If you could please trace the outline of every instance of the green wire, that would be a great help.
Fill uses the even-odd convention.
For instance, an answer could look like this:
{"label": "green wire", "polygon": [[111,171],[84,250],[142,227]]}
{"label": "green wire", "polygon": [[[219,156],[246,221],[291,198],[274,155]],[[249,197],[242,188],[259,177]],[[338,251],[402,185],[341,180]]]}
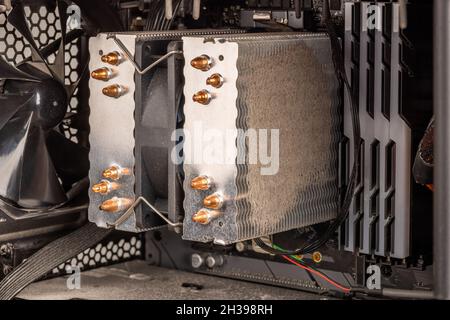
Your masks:
{"label": "green wire", "polygon": [[[296,255],[287,255],[290,257],[299,262],[316,271],[321,272],[314,267],[310,265],[305,263],[305,261]],[[272,244],[272,246],[273,248],[281,251],[286,251],[284,252],[288,251],[275,244]]]}
{"label": "green wire", "polygon": [[[304,263],[304,261],[302,259],[295,255],[290,255],[288,256],[300,262]],[[286,250],[275,244],[272,244],[272,247],[275,249],[286,252],[288,250]]]}
{"label": "green wire", "polygon": [[[310,265],[305,263],[302,259],[295,255],[287,255],[297,261],[303,265],[321,274],[326,277],[330,281],[337,283],[337,282],[333,280],[325,274],[316,268]],[[275,249],[286,252],[287,250],[284,249],[275,244],[272,244],[272,247]]]}

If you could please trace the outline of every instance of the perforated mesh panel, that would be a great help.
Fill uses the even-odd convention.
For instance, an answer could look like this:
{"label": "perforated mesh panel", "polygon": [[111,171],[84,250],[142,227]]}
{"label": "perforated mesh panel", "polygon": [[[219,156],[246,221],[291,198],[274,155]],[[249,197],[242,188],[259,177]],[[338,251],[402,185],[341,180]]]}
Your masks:
{"label": "perforated mesh panel", "polygon": [[[26,6],[24,9],[29,25],[32,34],[38,46],[43,47],[49,44],[61,36],[60,27],[59,15],[56,8],[54,10],[50,10],[44,6],[34,8]],[[31,55],[30,45],[14,27],[7,22],[7,13],[0,13],[0,53],[6,60],[12,64],[18,64]],[[65,63],[65,83],[70,84],[76,81],[79,76],[79,52],[80,40],[78,39],[70,43],[66,44]],[[71,128],[66,124],[62,124],[62,128],[67,138],[69,138],[73,141],[78,142],[77,129]],[[78,112],[79,98],[77,89],[70,101],[68,111],[74,113]],[[48,63],[53,63],[55,59],[55,53],[48,57]]]}
{"label": "perforated mesh panel", "polygon": [[52,275],[67,274],[73,267],[77,267],[81,270],[96,268],[102,266],[134,259],[138,258],[142,258],[143,252],[142,240],[137,236],[133,236],[129,238],[126,238],[107,240],[99,244],[93,248],[88,249],[69,260],[65,263],[52,270]]}

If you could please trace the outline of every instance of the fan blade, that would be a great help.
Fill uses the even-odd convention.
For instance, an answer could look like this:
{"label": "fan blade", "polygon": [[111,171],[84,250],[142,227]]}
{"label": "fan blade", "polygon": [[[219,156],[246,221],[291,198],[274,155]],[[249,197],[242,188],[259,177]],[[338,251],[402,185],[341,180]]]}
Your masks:
{"label": "fan blade", "polygon": [[[61,31],[61,35],[62,43],[64,43],[66,38],[67,24],[67,10],[68,6],[66,2],[60,0],[57,2]],[[63,46],[62,46],[63,48],[65,47]]]}
{"label": "fan blade", "polygon": [[3,57],[0,56],[0,79],[6,79],[4,80],[10,79],[14,80],[35,81],[39,81],[36,78],[18,69],[10,64],[6,61],[5,61]]}
{"label": "fan blade", "polygon": [[61,186],[52,163],[49,157],[45,142],[45,134],[42,129],[31,125],[32,121],[33,113],[26,113],[11,119],[3,129],[0,138],[0,177],[0,195],[12,201],[25,208],[41,208],[51,206],[65,202],[67,199],[64,191]]}
{"label": "fan blade", "polygon": [[[47,71],[45,66],[41,63],[36,63],[31,61],[31,58],[28,57],[19,63],[17,66],[18,69],[33,76],[38,79],[45,79],[49,77],[48,71]],[[46,58],[57,51],[60,46],[61,42],[61,38],[59,38],[49,44],[40,51],[45,59]],[[83,35],[85,31],[78,29],[68,32],[67,34],[65,43],[70,43]],[[58,79],[62,82],[62,79]]]}
{"label": "fan blade", "polygon": [[[61,38],[57,38],[57,39],[46,46],[41,50],[41,52],[44,57],[48,57],[49,56],[53,53],[57,52],[57,51],[60,46],[61,42]],[[68,44],[79,38],[84,34],[84,30],[80,29],[76,29],[68,32],[65,38],[64,43]]]}
{"label": "fan blade", "polygon": [[[52,54],[57,52],[59,47],[60,47],[61,42],[61,38],[58,38],[53,41],[44,47],[40,50],[43,57],[47,58]],[[65,43],[67,44],[79,38],[84,34],[84,30],[78,29],[74,29],[76,30],[69,31],[66,36]],[[27,57],[17,65],[20,66],[26,64],[26,63],[31,61],[31,58]]]}
{"label": "fan blade", "polygon": [[56,171],[49,154],[46,143],[46,139],[44,131],[38,127],[32,127],[28,138],[23,157],[24,162],[22,170],[20,196],[20,200],[18,204],[24,207],[42,207],[51,206],[63,203],[67,200],[66,194],[61,185]]}
{"label": "fan blade", "polygon": [[21,107],[25,105],[29,99],[34,95],[28,94],[26,95],[0,95],[0,131]]}
{"label": "fan blade", "polygon": [[33,37],[26,21],[25,14],[23,7],[23,3],[20,1],[16,1],[12,9],[7,18],[8,22],[18,30],[21,34],[28,42],[30,45],[32,53],[32,58],[33,62],[37,62],[39,64],[43,64],[46,70],[50,71],[49,75],[53,75],[47,63],[43,57]]}
{"label": "fan blade", "polygon": [[53,71],[58,77],[61,82],[64,83],[65,75],[65,53],[66,35],[67,13],[67,7],[68,7],[66,3],[62,1],[57,1],[58,10],[61,29],[61,38],[59,47],[58,52],[56,56],[54,64],[51,67]]}
{"label": "fan blade", "polygon": [[56,171],[50,159],[46,145],[44,131],[39,127],[31,125],[33,113],[28,113],[28,117],[16,117],[7,124],[2,131],[0,147],[0,173],[2,177],[0,180],[0,195],[15,202],[19,205],[26,208],[43,208],[63,203],[68,200],[66,195],[60,184]]}
{"label": "fan blade", "polygon": [[49,75],[48,71],[43,63],[39,63],[30,61],[29,62],[23,63],[18,64],[17,67],[19,70],[31,75],[37,79],[42,80],[48,79],[53,77]]}
{"label": "fan blade", "polygon": [[88,154],[88,150],[68,139],[60,133],[54,130],[49,132],[47,139],[47,146],[51,157],[58,173],[65,185],[70,186],[74,183],[82,179],[88,175],[89,165]]}
{"label": "fan blade", "polygon": [[20,178],[22,174],[22,160],[31,122],[32,112],[12,119],[5,125],[0,133],[0,176],[2,177],[0,180],[0,195],[12,201],[17,203],[19,199],[20,183]]}

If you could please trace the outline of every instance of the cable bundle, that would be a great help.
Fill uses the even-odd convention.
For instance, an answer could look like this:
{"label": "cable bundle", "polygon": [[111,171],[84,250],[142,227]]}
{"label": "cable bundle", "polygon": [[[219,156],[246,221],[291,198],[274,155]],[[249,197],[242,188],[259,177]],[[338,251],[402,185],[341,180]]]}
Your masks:
{"label": "cable bundle", "polygon": [[155,0],[150,3],[150,5],[147,19],[146,24],[144,28],[145,31],[161,31],[170,30],[173,24],[174,19],[178,12],[182,2],[182,0],[176,0],[176,2],[172,17],[171,19],[166,19],[165,14],[165,0]]}
{"label": "cable bundle", "polygon": [[95,245],[111,233],[112,229],[104,229],[98,228],[94,223],[89,223],[84,226],[71,233],[48,244],[24,261],[0,282],[0,300],[9,300],[13,298],[28,285],[46,275],[49,270],[51,270],[87,249]]}

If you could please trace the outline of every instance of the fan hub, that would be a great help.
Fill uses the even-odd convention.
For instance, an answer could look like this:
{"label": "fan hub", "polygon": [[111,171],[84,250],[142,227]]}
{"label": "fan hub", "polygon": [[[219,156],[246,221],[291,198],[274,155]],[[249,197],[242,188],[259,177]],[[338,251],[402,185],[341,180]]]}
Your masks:
{"label": "fan hub", "polygon": [[47,129],[57,126],[64,118],[67,110],[68,102],[67,94],[64,86],[59,81],[52,79],[47,79],[42,81],[36,86],[34,88],[34,95],[30,104],[35,116],[32,123]]}

